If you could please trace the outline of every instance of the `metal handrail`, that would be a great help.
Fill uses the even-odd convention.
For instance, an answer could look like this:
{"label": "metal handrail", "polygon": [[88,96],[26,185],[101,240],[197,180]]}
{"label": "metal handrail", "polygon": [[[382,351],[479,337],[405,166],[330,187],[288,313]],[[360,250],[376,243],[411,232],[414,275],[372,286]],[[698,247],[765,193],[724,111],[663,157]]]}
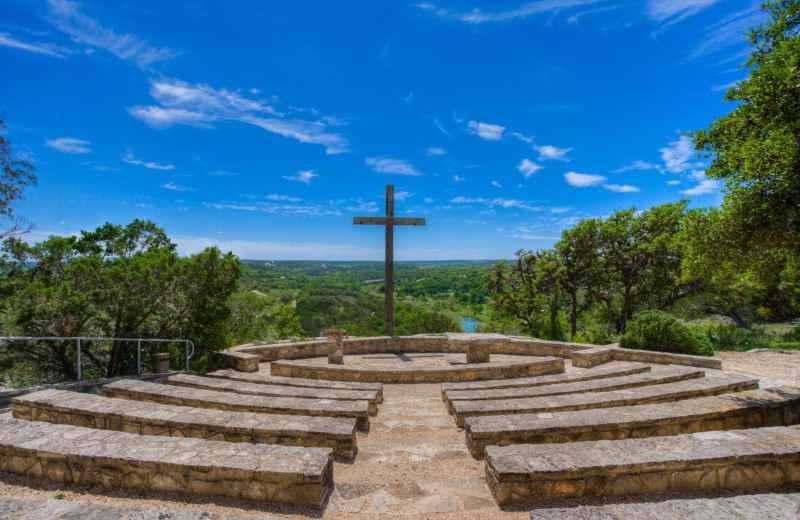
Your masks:
{"label": "metal handrail", "polygon": [[[195,351],[195,347],[192,341],[183,339],[131,338],[96,337],[78,336],[61,337],[57,336],[45,336],[41,337],[31,336],[0,336],[0,341],[48,340],[60,341],[63,340],[77,340],[77,369],[78,381],[82,381],[82,368],[81,345],[81,340],[121,341],[137,341],[137,374],[141,376],[141,342],[168,343],[173,342],[185,344],[186,363],[186,371],[189,372],[189,362]],[[191,352],[188,350],[191,346]]]}

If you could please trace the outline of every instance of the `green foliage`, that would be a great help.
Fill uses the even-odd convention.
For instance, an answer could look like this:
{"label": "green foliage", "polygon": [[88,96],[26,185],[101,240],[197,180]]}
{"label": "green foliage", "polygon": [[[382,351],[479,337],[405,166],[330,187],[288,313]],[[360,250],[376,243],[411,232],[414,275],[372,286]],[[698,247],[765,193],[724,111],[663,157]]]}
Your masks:
{"label": "green foliage", "polygon": [[711,324],[706,326],[706,334],[717,349],[724,350],[737,349],[742,348],[746,349],[764,348],[768,348],[772,342],[771,338],[766,334],[762,328],[745,329],[734,325],[716,324]]}
{"label": "green foliage", "polygon": [[[236,288],[241,271],[238,260],[231,254],[222,255],[218,249],[211,248],[187,258],[180,258],[165,233],[153,223],[137,220],[125,227],[106,224],[92,232],[83,232],[81,237],[53,237],[32,246],[12,237],[5,241],[0,259],[0,288],[3,329],[10,335],[43,336],[96,336],[118,338],[184,338],[194,341],[193,369],[203,370],[209,367],[212,353],[228,346],[230,340],[227,324],[230,312],[226,301]],[[16,343],[5,355],[25,359],[31,364],[33,377],[48,381],[77,378],[75,344],[74,340]],[[136,342],[117,341],[101,344],[87,341],[82,344],[84,377],[104,377],[136,373]],[[153,353],[170,347],[160,344],[143,344],[143,365],[147,364]],[[183,349],[174,348],[171,360],[176,368],[183,365]]]}
{"label": "green foliage", "polygon": [[650,310],[638,313],[630,323],[626,331],[620,338],[620,347],[627,348],[709,356],[715,353],[708,337],[683,324],[670,314],[655,310]]}
{"label": "green foliage", "polygon": [[[28,161],[15,158],[11,144],[0,134],[0,218],[15,219],[12,206],[14,201],[20,198],[25,187],[36,184],[37,180],[34,166]],[[23,220],[16,219],[10,229],[0,230],[0,239],[29,231],[30,227],[26,227]],[[0,114],[0,130],[5,129],[4,114]]]}
{"label": "green foliage", "polygon": [[395,334],[400,335],[410,335],[430,333],[459,332],[463,332],[461,325],[454,319],[444,314],[428,311],[422,307],[418,306],[401,303],[395,308]]}

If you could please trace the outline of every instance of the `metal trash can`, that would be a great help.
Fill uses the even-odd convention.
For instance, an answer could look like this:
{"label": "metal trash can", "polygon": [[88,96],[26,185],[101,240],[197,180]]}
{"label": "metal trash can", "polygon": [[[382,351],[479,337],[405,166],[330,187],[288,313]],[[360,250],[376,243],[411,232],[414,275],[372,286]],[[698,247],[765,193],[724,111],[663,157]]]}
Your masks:
{"label": "metal trash can", "polygon": [[157,353],[153,355],[153,372],[158,373],[169,372],[170,370],[169,365],[169,361],[170,353]]}

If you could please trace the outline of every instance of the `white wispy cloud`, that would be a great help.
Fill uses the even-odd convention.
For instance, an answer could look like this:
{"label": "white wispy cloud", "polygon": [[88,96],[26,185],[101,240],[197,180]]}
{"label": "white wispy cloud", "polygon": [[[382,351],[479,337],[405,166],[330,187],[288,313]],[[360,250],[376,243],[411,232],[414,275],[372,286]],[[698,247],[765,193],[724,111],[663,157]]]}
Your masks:
{"label": "white wispy cloud", "polygon": [[79,4],[66,0],[47,0],[50,10],[50,20],[57,28],[70,36],[75,42],[106,50],[110,52],[121,59],[135,63],[142,68],[146,68],[152,63],[171,59],[180,54],[172,49],[155,47],[133,34],[117,34],[113,29],[104,27],[97,21],[81,12]]}
{"label": "white wispy cloud", "polygon": [[91,143],[85,140],[69,137],[64,137],[45,141],[46,146],[50,147],[59,151],[60,152],[70,154],[86,154],[91,152],[91,149],[87,146]]}
{"label": "white wispy cloud", "polygon": [[575,172],[569,172],[564,175],[564,177],[567,183],[575,187],[588,187],[598,185],[607,181],[606,177],[599,175],[587,174],[583,174]]}
{"label": "white wispy cloud", "polygon": [[378,212],[380,208],[376,202],[372,201],[367,202],[362,200],[361,198],[357,198],[357,199],[348,205],[343,208],[346,212],[369,213],[373,213]]}
{"label": "white wispy cloud", "polygon": [[412,193],[407,191],[401,190],[394,193],[395,200],[402,202],[414,196],[417,193]]}
{"label": "white wispy cloud", "polygon": [[509,132],[509,134],[508,135],[528,144],[532,143],[534,137],[531,136],[527,136],[518,132]]}
{"label": "white wispy cloud", "polygon": [[431,147],[430,149],[429,147],[426,153],[427,156],[440,156],[445,154],[445,150],[440,148]]}
{"label": "white wispy cloud", "polygon": [[746,34],[750,28],[758,26],[768,18],[768,14],[756,3],[748,8],[731,14],[706,28],[701,42],[688,58],[693,59],[713,54],[733,46],[746,47],[749,43],[749,39]]}
{"label": "white wispy cloud", "polygon": [[287,119],[285,114],[275,109],[269,100],[251,99],[244,96],[241,92],[224,89],[216,89],[206,84],[192,84],[176,79],[153,79],[151,83],[150,94],[160,105],[134,106],[129,109],[129,114],[153,127],[160,128],[181,124],[205,127],[211,127],[212,123],[224,121],[237,121],[252,125],[273,133],[305,143],[317,144],[325,147],[328,154],[342,153],[348,150],[348,141],[340,134],[331,131],[327,122],[296,119]]}
{"label": "white wispy cloud", "polygon": [[498,188],[502,188],[502,186],[498,181],[494,180],[491,181],[492,186],[494,186]]}
{"label": "white wispy cloud", "polygon": [[382,157],[366,157],[365,164],[371,167],[375,172],[382,173],[416,176],[423,175],[408,162],[400,159],[389,158],[384,156]]}
{"label": "white wispy cloud", "polygon": [[667,185],[677,185],[681,184],[681,180],[671,180],[666,182]]}
{"label": "white wispy cloud", "polygon": [[501,197],[488,199],[486,198],[472,198],[461,196],[449,200],[452,204],[481,204],[490,207],[501,207],[507,209],[521,209],[529,211],[543,211],[542,207],[531,205],[530,203],[523,201]]}
{"label": "white wispy cloud", "polygon": [[502,140],[505,127],[498,125],[474,121],[468,121],[468,131],[472,134],[476,135],[482,139],[487,140]]}
{"label": "white wispy cloud", "polygon": [[648,0],[646,7],[647,15],[652,19],[658,22],[666,22],[670,24],[679,22],[721,1],[722,0]]}
{"label": "white wispy cloud", "polygon": [[688,136],[682,135],[676,140],[669,143],[667,147],[661,148],[659,151],[666,170],[673,173],[681,173],[698,166],[697,162],[692,164],[691,159],[695,156],[695,151],[692,139]]}
{"label": "white wispy cloud", "polygon": [[628,185],[610,184],[603,184],[602,187],[610,191],[621,193],[638,192],[641,190],[637,187]]}
{"label": "white wispy cloud", "polygon": [[534,144],[534,148],[539,154],[539,160],[554,160],[565,161],[569,160],[565,155],[573,149],[571,148],[560,148],[549,145],[538,146]]}
{"label": "white wispy cloud", "polygon": [[456,173],[453,177],[454,181],[457,182],[461,182],[465,180],[466,179],[462,177],[457,174]]}
{"label": "white wispy cloud", "polygon": [[300,198],[286,195],[273,194],[269,194],[265,196],[265,198],[272,201],[280,201],[299,202],[303,199]]}
{"label": "white wispy cloud", "polygon": [[527,179],[544,167],[533,162],[526,158],[521,161],[517,168],[524,176]]}
{"label": "white wispy cloud", "polygon": [[160,185],[162,188],[173,191],[182,192],[186,192],[195,191],[191,188],[186,187],[177,185],[172,181]]}
{"label": "white wispy cloud", "polygon": [[164,165],[149,161],[145,161],[135,158],[131,151],[128,151],[125,156],[122,157],[122,161],[133,165],[142,166],[149,169],[162,170],[174,170],[175,166],[171,164]]}
{"label": "white wispy cloud", "polygon": [[692,196],[699,195],[711,194],[715,193],[720,190],[721,181],[713,179],[704,179],[697,185],[695,187],[680,191],[679,193]]}
{"label": "white wispy cloud", "polygon": [[504,22],[528,17],[533,15],[557,12],[574,7],[595,3],[602,0],[539,0],[522,5],[517,8],[505,11],[487,12],[477,8],[470,11],[457,11],[438,7],[434,4],[427,2],[414,4],[419,8],[428,12],[442,19],[463,22],[476,25],[489,22]]}
{"label": "white wispy cloud", "polygon": [[309,186],[313,177],[318,177],[314,170],[304,170],[302,171],[298,171],[295,175],[291,176],[282,176],[282,178],[288,180],[302,182]]}
{"label": "white wispy cloud", "polygon": [[23,41],[14,38],[8,33],[2,32],[0,35],[0,46],[4,46],[35,53],[63,59],[67,56],[64,55],[64,50],[49,44],[23,42]]}
{"label": "white wispy cloud", "polygon": [[660,166],[639,160],[636,160],[631,164],[618,169],[613,171],[612,173],[621,173],[629,171],[640,170],[651,170],[655,169],[658,170]]}

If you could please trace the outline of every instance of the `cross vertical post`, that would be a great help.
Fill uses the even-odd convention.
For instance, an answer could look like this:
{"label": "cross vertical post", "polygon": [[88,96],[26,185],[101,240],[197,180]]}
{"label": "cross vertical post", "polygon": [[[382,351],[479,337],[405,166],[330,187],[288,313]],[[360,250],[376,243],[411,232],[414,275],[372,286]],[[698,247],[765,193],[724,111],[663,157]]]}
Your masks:
{"label": "cross vertical post", "polygon": [[394,217],[394,185],[386,185],[386,210],[385,217],[353,217],[353,224],[358,225],[385,225],[385,334],[393,337],[394,284],[393,275],[394,262],[393,257],[393,226],[399,225],[426,226],[425,218]]}

